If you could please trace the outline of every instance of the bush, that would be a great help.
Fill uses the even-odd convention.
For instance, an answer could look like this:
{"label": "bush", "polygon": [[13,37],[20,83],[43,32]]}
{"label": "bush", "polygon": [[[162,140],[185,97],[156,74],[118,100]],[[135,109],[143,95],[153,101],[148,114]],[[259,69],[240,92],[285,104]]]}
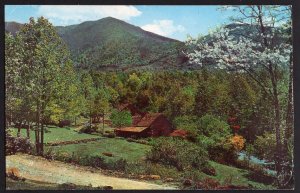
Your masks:
{"label": "bush", "polygon": [[199,128],[198,126],[199,132],[199,133],[206,136],[211,138],[216,141],[218,141],[221,139],[230,135],[230,126],[226,123],[228,122],[223,121],[216,117],[208,114],[200,118],[199,123]]}
{"label": "bush", "polygon": [[115,161],[110,161],[106,163],[106,167],[103,168],[105,169],[114,170],[121,171],[125,171],[127,165],[127,161],[124,159],[119,159]]}
{"label": "bush", "polygon": [[147,159],[153,162],[159,162],[163,164],[170,165],[174,166],[180,171],[187,169],[193,169],[191,168],[201,169],[207,166],[208,162],[208,155],[206,151],[201,147],[195,144],[182,139],[169,137],[167,138],[160,137],[152,141],[152,148],[150,152],[146,155]]}
{"label": "bush", "polygon": [[254,142],[254,154],[260,158],[270,161],[271,161],[275,160],[275,156],[274,152],[276,152],[276,138],[275,133],[267,132],[266,132],[261,136],[257,136],[256,140]]}
{"label": "bush", "polygon": [[85,186],[83,185],[78,185],[71,183],[62,183],[64,184],[59,184],[58,187],[58,189],[65,190],[102,190],[105,188],[103,187],[92,187],[92,185]]}
{"label": "bush", "polygon": [[210,165],[206,166],[206,167],[202,169],[202,172],[208,175],[215,176],[217,175],[216,170],[211,166]]}
{"label": "bush", "polygon": [[197,183],[195,188],[198,189],[211,190],[218,189],[218,188],[220,185],[220,183],[216,180],[212,178],[206,178],[202,180]]}
{"label": "bush", "polygon": [[196,140],[198,133],[198,126],[197,122],[198,118],[195,116],[179,116],[181,117],[176,117],[173,122],[173,123],[175,126],[177,128],[185,130],[188,132],[187,139],[189,139],[191,141],[196,141]]}
{"label": "bush", "polygon": [[114,127],[118,127],[129,126],[132,124],[132,117],[130,112],[128,111],[120,111],[114,110],[111,114],[110,118],[112,122],[112,124]]}
{"label": "bush", "polygon": [[28,138],[17,137],[13,137],[9,132],[10,131],[6,131],[6,143],[5,147],[6,155],[11,155],[16,153],[17,152],[27,153],[31,153],[34,148],[34,146],[30,141]]}
{"label": "bush", "polygon": [[180,177],[180,173],[178,173],[178,170],[173,166],[165,165],[158,163],[153,163],[149,161],[145,161],[145,162],[132,162],[127,164],[125,172],[126,172],[126,174],[145,175],[158,175],[162,178],[174,178],[174,181],[177,181]]}
{"label": "bush", "polygon": [[88,123],[89,124],[85,124],[79,131],[79,133],[85,133],[90,134],[96,132],[97,132],[98,128],[96,125],[91,125]]}
{"label": "bush", "polygon": [[60,127],[71,126],[71,121],[69,120],[61,120],[60,122],[59,120],[58,126]]}
{"label": "bush", "polygon": [[102,136],[110,138],[115,138],[116,136],[116,134],[112,131],[105,131],[104,135],[103,133]]}
{"label": "bush", "polygon": [[224,164],[231,164],[229,165],[235,164],[236,160],[238,159],[238,155],[232,144],[228,143],[228,141],[223,141],[225,142],[218,143],[209,147],[208,150],[210,158],[211,159],[217,162]]}
{"label": "bush", "polygon": [[89,166],[93,167],[98,168],[113,170],[124,171],[128,162],[125,159],[111,160],[107,162],[105,161],[104,157],[98,155],[94,155],[90,156],[91,155],[80,156],[76,154],[73,152],[72,154],[66,153],[62,153],[58,152],[51,155],[52,156],[47,155],[47,157],[51,157],[51,159],[62,161],[64,162],[77,164],[85,166]]}
{"label": "bush", "polygon": [[209,153],[210,159],[222,163],[226,163],[233,164],[238,157],[237,155],[237,151],[235,148],[234,143],[232,143],[230,139],[233,139],[231,134],[230,133],[231,131],[229,125],[224,121],[223,121],[212,115],[205,115],[199,119],[199,128],[198,126],[199,132],[198,138],[198,143],[206,148]]}
{"label": "bush", "polygon": [[236,135],[234,136],[229,139],[231,144],[232,144],[235,150],[239,152],[240,151],[244,148],[245,144],[245,140],[242,136],[238,135]]}

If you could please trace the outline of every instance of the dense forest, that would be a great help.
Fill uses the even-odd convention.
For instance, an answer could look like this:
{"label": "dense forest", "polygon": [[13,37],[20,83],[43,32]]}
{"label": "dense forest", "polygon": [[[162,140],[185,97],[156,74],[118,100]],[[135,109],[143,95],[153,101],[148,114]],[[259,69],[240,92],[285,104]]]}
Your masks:
{"label": "dense forest", "polygon": [[[139,48],[131,49],[124,42],[111,44],[103,42],[88,49],[75,45],[68,47],[72,39],[70,33],[75,36],[81,36],[83,32],[71,33],[75,28],[56,28],[46,19],[41,17],[36,20],[32,18],[14,34],[5,33],[6,128],[14,127],[27,129],[28,137],[30,131],[35,133],[35,150],[38,155],[45,154],[44,143],[45,128],[49,125],[58,125],[67,122],[75,126],[81,116],[87,118],[92,126],[92,119],[98,118],[104,120],[115,112],[120,104],[131,104],[142,112],[163,113],[175,128],[186,131],[188,135],[186,140],[172,139],[164,140],[160,138],[153,142],[151,151],[146,158],[152,161],[175,166],[180,172],[186,168],[211,168],[206,160],[210,160],[227,165],[238,166],[238,152],[243,152],[274,163],[273,169],[277,172],[276,186],[280,188],[290,187],[293,174],[293,108],[291,26],[289,18],[279,27],[274,27],[275,20],[266,22],[262,19],[272,13],[287,15],[291,8],[283,9],[279,7],[246,6],[245,8],[234,7],[243,15],[232,19],[240,24],[229,25],[216,29],[209,34],[195,39],[190,38],[184,43],[162,38],[160,44],[144,38],[143,45],[127,34],[122,33],[131,44],[143,46]],[[192,71],[187,68],[170,68],[163,70],[154,66],[165,62],[196,66]],[[149,68],[130,68],[130,65],[149,65],[153,58],[161,56],[167,57]],[[126,66],[126,70],[101,70],[104,65],[113,65]],[[63,40],[59,33],[70,38],[69,43]],[[180,158],[167,157],[174,151]],[[141,57],[140,50],[144,50],[145,58]],[[130,30],[141,31],[130,26]],[[85,50],[74,57],[79,50]],[[180,152],[186,149],[186,154]],[[150,48],[157,51],[146,50]],[[122,22],[119,26],[126,25]],[[247,28],[249,33],[244,33]]]}

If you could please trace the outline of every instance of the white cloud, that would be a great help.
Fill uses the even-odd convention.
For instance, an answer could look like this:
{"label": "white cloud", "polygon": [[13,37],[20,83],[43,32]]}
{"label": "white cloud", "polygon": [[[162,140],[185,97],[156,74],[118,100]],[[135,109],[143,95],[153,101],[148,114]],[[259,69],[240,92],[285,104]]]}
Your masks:
{"label": "white cloud", "polygon": [[185,30],[185,28],[181,25],[174,25],[174,24],[173,20],[154,20],[153,23],[142,26],[141,28],[147,31],[149,31],[160,35],[167,36],[173,35],[175,33],[180,32],[184,32]]}
{"label": "white cloud", "polygon": [[38,15],[43,16],[47,18],[56,25],[65,25],[76,24],[80,23],[84,21],[91,21],[100,19],[106,17],[110,16],[118,19],[125,20],[130,20],[130,18],[138,16],[143,13],[133,6],[117,5],[91,5],[93,6],[87,5],[42,5],[38,7]]}

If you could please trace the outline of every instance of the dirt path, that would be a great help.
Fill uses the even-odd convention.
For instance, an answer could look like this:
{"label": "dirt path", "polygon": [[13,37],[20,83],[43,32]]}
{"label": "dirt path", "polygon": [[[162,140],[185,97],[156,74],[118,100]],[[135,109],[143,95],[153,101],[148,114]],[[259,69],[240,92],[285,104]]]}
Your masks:
{"label": "dirt path", "polygon": [[16,155],[6,156],[6,167],[15,167],[19,169],[21,177],[23,177],[27,179],[60,184],[65,183],[73,183],[79,185],[88,185],[90,184],[95,187],[100,186],[111,186],[115,189],[175,189],[177,188],[173,187],[155,184],[151,183],[123,178],[119,178],[105,175],[99,172],[93,172],[89,171],[87,167],[77,166],[72,165],[57,161],[49,161],[45,159],[40,157],[22,154],[18,154]]}

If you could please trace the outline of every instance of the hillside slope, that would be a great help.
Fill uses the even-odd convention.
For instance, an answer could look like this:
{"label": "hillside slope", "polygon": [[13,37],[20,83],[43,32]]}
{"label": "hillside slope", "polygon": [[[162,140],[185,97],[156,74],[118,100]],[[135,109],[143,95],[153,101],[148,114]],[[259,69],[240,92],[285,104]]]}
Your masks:
{"label": "hillside slope", "polygon": [[93,69],[119,69],[146,68],[154,69],[159,68],[169,68],[184,63],[186,60],[181,50],[184,49],[184,43],[149,32],[145,31],[138,27],[117,19],[111,17],[107,17],[96,21],[89,21],[76,25],[61,27],[57,27],[58,32],[68,45],[73,55],[78,67]]}
{"label": "hillside slope", "polygon": [[[58,25],[56,28],[58,33],[67,44],[72,54],[76,67],[88,69],[107,70],[145,69],[172,69],[176,67],[184,67],[187,60],[182,51],[186,48],[183,42],[165,37],[143,30],[139,27],[132,25],[120,20],[111,17],[107,17],[96,21],[87,21],[77,25],[72,25],[63,27]],[[14,34],[17,32],[22,25],[15,22],[5,22],[5,30]]]}

